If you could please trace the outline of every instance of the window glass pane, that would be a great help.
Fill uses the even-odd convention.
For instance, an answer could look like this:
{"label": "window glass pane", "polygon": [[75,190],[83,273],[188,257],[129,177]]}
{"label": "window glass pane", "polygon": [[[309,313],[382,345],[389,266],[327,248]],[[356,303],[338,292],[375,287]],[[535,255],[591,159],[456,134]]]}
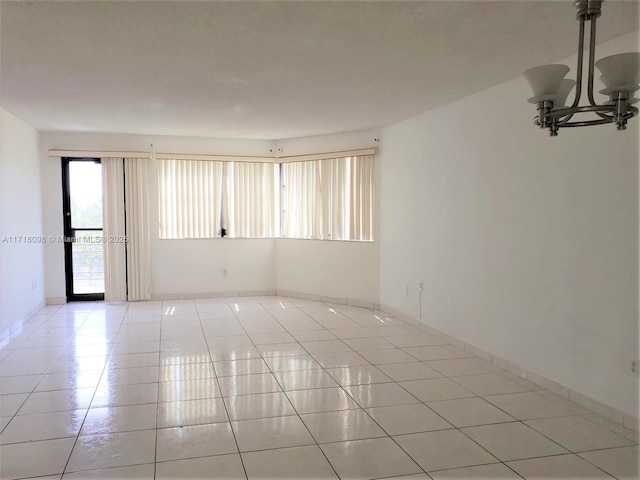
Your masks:
{"label": "window glass pane", "polygon": [[102,228],[102,171],[101,164],[88,161],[71,161],[69,165],[70,198],[71,214],[71,220],[72,228]]}
{"label": "window glass pane", "polygon": [[102,239],[102,231],[84,231],[80,230],[75,232],[75,239],[72,245],[73,281],[73,294],[104,293],[104,249]]}

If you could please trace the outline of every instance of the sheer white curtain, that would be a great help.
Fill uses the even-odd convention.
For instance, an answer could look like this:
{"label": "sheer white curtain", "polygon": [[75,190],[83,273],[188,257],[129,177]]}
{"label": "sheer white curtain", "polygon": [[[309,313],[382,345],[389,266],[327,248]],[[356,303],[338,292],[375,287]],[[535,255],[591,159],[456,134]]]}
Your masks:
{"label": "sheer white curtain", "polygon": [[223,220],[223,225],[228,225],[229,237],[259,238],[279,236],[280,228],[279,199],[279,178],[277,165],[270,163],[259,163],[235,162],[227,165],[227,172],[224,192],[225,216]]}
{"label": "sheer white curtain", "polygon": [[126,228],[128,240],[127,245],[127,275],[128,297],[129,301],[147,300],[151,298],[152,289],[151,282],[150,237],[149,198],[149,160],[140,158],[125,158],[124,164],[125,176],[125,196]]}
{"label": "sheer white curtain", "polygon": [[222,207],[223,175],[223,162],[192,160],[158,160],[159,194],[160,238],[167,239],[194,238],[211,238],[220,236]]}
{"label": "sheer white curtain", "polygon": [[[113,238],[124,238],[125,232],[124,184],[123,177],[123,158],[102,158],[103,204],[103,234],[106,239]],[[108,241],[103,244],[104,248],[105,301],[127,301],[126,259],[126,244],[122,242],[112,242]]]}

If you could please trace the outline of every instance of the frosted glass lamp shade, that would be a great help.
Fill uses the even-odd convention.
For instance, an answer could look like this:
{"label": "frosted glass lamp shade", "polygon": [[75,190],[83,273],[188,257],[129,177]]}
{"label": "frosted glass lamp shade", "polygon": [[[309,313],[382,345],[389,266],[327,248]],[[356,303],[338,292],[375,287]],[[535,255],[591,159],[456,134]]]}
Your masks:
{"label": "frosted glass lamp shade", "polygon": [[596,62],[596,65],[603,75],[600,77],[606,88],[601,92],[607,94],[617,92],[631,92],[639,89],[640,77],[640,53],[623,53],[603,58]]}
{"label": "frosted glass lamp shade", "polygon": [[550,99],[554,102],[554,108],[561,108],[566,106],[566,100],[576,84],[576,81],[571,79],[564,79],[561,83],[557,93],[554,98]]}
{"label": "frosted glass lamp shade", "polygon": [[557,96],[564,78],[569,71],[569,67],[558,64],[546,65],[531,68],[524,72],[524,77],[528,80],[533,92],[533,97],[527,101],[535,104],[542,101],[550,100],[554,100]]}

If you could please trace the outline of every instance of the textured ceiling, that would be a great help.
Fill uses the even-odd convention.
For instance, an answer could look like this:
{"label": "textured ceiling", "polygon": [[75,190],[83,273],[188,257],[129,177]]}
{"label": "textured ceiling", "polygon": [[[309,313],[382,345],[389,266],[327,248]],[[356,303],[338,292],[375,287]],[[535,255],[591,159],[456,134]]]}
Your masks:
{"label": "textured ceiling", "polygon": [[[0,5],[1,105],[40,130],[58,130],[276,139],[355,130],[386,125],[423,112],[517,76],[528,67],[568,57],[577,51],[577,28],[572,1],[496,1],[336,2],[77,1],[2,1]],[[639,28],[639,3],[607,0],[598,23],[598,41],[605,41]]]}

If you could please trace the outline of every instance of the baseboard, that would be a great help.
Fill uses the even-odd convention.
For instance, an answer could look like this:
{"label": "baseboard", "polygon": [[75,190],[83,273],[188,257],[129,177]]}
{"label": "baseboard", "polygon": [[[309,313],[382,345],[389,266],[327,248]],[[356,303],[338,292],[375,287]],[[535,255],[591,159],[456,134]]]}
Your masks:
{"label": "baseboard", "polygon": [[343,297],[330,297],[312,293],[291,291],[289,290],[278,289],[276,293],[278,296],[308,300],[332,304],[349,306],[372,309],[378,309],[379,305],[376,303],[368,301]]}
{"label": "baseboard", "polygon": [[217,298],[234,297],[266,296],[276,296],[276,290],[260,290],[258,291],[234,291],[216,292],[194,293],[164,294],[152,294],[152,300],[174,300],[197,299]]}
{"label": "baseboard", "polygon": [[66,298],[67,297],[48,297],[45,299],[46,305],[63,305],[67,303]]}
{"label": "baseboard", "polygon": [[7,327],[0,332],[0,341],[4,341],[16,332],[24,329],[25,324],[31,320],[35,314],[45,307],[45,301],[43,300],[27,311],[23,316],[23,317],[13,322]]}
{"label": "baseboard", "polygon": [[620,410],[588,396],[556,381],[511,361],[504,359],[474,345],[452,336],[436,328],[407,315],[392,307],[383,304],[379,306],[380,310],[419,328],[426,333],[444,339],[458,348],[463,349],[494,365],[543,388],[572,402],[600,415],[626,428],[636,432],[640,432],[640,423],[639,419]]}

